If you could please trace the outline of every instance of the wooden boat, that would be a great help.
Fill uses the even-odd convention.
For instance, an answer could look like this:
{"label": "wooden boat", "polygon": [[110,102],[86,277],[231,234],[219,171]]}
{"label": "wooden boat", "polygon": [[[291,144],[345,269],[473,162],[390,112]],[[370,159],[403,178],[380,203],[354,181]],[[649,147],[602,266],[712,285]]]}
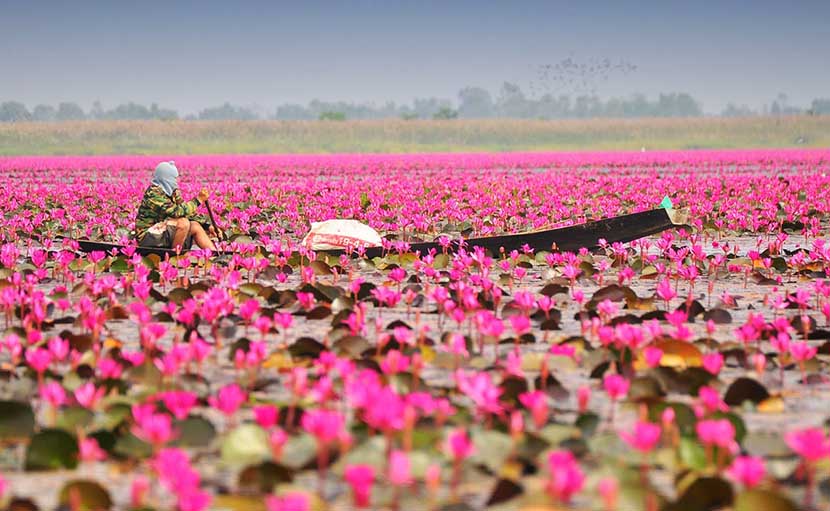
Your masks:
{"label": "wooden boat", "polygon": [[[526,245],[537,251],[547,250],[576,251],[583,247],[594,248],[599,245],[599,240],[603,239],[609,244],[617,242],[628,242],[686,224],[686,215],[682,211],[669,208],[660,208],[651,210],[614,217],[560,228],[508,235],[465,239],[463,243],[466,248],[481,247],[496,256],[502,249],[506,252],[520,249]],[[123,245],[88,240],[78,240],[81,252],[106,251],[123,248]],[[444,248],[437,242],[410,243],[410,251],[420,251],[423,255],[433,248],[440,253]],[[155,254],[161,257],[177,255],[174,250],[168,249],[137,247],[137,253],[144,255]],[[365,256],[371,258],[383,255],[383,248],[373,247],[365,250]],[[338,256],[346,252],[342,250],[321,250],[316,253]],[[459,247],[458,241],[454,241],[448,249],[451,253]]]}

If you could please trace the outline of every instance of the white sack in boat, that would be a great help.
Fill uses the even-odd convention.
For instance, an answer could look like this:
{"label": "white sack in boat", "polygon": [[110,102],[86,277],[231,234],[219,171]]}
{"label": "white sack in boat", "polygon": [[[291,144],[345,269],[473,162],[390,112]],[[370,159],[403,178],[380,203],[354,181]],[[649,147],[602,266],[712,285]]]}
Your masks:
{"label": "white sack in boat", "polygon": [[312,250],[331,250],[351,248],[381,246],[382,242],[381,236],[372,228],[355,220],[349,219],[337,219],[321,222],[312,222],[310,232],[302,239],[302,244]]}

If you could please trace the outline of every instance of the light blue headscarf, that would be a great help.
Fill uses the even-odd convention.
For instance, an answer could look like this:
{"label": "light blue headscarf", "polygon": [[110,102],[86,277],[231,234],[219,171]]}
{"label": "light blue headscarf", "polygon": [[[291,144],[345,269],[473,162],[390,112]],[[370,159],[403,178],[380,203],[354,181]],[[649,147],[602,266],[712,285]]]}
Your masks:
{"label": "light blue headscarf", "polygon": [[156,167],[152,181],[153,185],[161,187],[166,195],[171,196],[178,187],[178,171],[173,161],[168,162],[162,162]]}

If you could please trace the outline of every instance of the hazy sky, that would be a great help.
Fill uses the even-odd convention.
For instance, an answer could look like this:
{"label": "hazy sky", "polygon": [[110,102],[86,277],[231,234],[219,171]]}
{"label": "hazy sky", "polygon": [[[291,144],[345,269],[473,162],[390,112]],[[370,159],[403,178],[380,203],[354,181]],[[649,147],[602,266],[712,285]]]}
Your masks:
{"label": "hazy sky", "polygon": [[553,1],[386,1],[322,2],[310,0],[278,1],[74,1],[0,0],[0,100],[17,99],[29,105],[74,100],[87,107],[98,98],[107,108],[124,101],[153,102],[188,113],[227,101],[271,110],[278,104],[312,99],[409,102],[415,97],[436,96],[454,99],[462,85],[479,85],[495,94],[503,81],[514,81],[527,92],[540,67],[571,56],[582,63],[604,57],[637,65],[635,73],[611,75],[597,90],[601,97],[674,91],[690,93],[702,101],[707,112],[719,111],[729,100],[757,107],[784,91],[792,104],[805,104],[816,96],[830,97],[830,0],[794,1],[771,0]]}

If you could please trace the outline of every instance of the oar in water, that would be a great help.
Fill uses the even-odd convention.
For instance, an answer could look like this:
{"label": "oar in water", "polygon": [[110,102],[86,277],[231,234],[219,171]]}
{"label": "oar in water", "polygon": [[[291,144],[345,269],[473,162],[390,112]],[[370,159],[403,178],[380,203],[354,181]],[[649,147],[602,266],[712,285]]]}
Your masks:
{"label": "oar in water", "polygon": [[209,201],[204,201],[212,224],[218,235],[220,240],[224,240],[225,238],[224,232],[220,229],[216,222],[215,218],[212,212]]}

